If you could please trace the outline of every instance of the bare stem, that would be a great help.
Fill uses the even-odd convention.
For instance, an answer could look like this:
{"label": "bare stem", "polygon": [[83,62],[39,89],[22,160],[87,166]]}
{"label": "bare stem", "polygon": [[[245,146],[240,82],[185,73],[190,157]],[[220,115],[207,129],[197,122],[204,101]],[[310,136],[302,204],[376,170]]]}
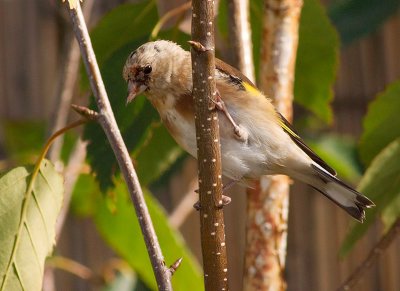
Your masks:
{"label": "bare stem", "polygon": [[183,14],[188,10],[190,9],[191,5],[191,1],[188,1],[175,8],[170,10],[160,18],[158,22],[156,24],[151,33],[151,39],[156,39],[160,31],[165,24],[166,23],[171,19],[176,16]]}
{"label": "bare stem", "polygon": [[76,9],[69,9],[70,18],[71,18],[74,31],[80,47],[81,53],[90,82],[91,88],[97,103],[99,114],[98,120],[104,131],[117,159],[120,168],[128,187],[129,192],[133,203],[144,238],[159,290],[172,290],[171,281],[171,274],[169,270],[165,265],[163,256],[161,250],[141,188],[134,168],[128,152],[121,135],[113,114],[96,59],[81,9],[79,2]]}
{"label": "bare stem", "polygon": [[228,3],[229,13],[228,17],[229,23],[229,27],[230,31],[229,36],[231,40],[230,42],[232,46],[235,60],[235,64],[238,69],[247,77],[252,81],[255,82],[254,68],[252,48],[251,30],[249,20],[249,0],[229,0]]}
{"label": "bare stem", "polygon": [[[283,275],[285,265],[287,234],[289,179],[285,176],[275,176],[273,177],[262,177],[257,188],[248,190],[248,207],[245,267],[244,290],[283,290],[287,288]],[[292,120],[293,84],[295,63],[298,40],[298,31],[300,15],[302,4],[302,0],[264,0],[264,19],[263,23],[260,74],[260,89],[273,99],[276,107],[288,120]]]}
{"label": "bare stem", "polygon": [[228,290],[228,275],[223,212],[222,207],[222,177],[218,114],[212,101],[216,99],[215,67],[214,20],[214,1],[192,0],[192,48],[191,52],[193,73],[193,94],[195,109],[195,117],[197,144],[197,152],[199,175],[200,212],[201,234],[201,240],[205,286],[205,290]]}
{"label": "bare stem", "polygon": [[367,257],[357,268],[346,280],[336,291],[343,291],[352,290],[368,269],[379,257],[388,247],[390,245],[400,232],[400,218],[398,218],[389,230],[380,240],[373,248],[370,252]]}
{"label": "bare stem", "polygon": [[[51,123],[50,134],[54,133],[57,130],[64,127],[67,123],[68,115],[70,111],[70,107],[79,74],[80,55],[79,46],[71,34],[66,37],[68,43],[66,53],[65,64],[59,78],[59,83],[56,95],[56,100]],[[63,135],[57,139],[49,151],[49,159],[54,163],[59,160],[63,142]],[[86,0],[83,9],[83,13],[86,19],[89,19],[92,11],[94,0]]]}

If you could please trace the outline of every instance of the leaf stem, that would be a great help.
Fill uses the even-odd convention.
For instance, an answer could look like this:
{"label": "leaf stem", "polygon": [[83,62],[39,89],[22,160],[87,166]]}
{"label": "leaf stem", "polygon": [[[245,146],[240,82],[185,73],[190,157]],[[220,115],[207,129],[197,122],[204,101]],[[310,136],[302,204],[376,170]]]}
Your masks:
{"label": "leaf stem", "polygon": [[26,214],[30,200],[33,187],[35,181],[40,169],[42,162],[46,155],[50,147],[56,138],[64,133],[69,130],[83,124],[87,122],[87,120],[81,119],[61,129],[56,132],[49,138],[44,147],[36,163],[31,175],[27,189],[24,195],[24,200],[22,203],[21,216],[18,228],[10,257],[0,289],[2,291],[4,290],[5,284],[10,273],[10,271],[15,259],[16,253],[20,240],[22,229],[26,222]]}

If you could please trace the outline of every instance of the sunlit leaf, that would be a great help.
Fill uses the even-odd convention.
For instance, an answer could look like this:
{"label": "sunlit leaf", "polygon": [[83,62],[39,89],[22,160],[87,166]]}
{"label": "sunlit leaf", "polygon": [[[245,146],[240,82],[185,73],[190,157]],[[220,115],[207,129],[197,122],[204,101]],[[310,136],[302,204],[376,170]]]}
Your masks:
{"label": "sunlit leaf", "polygon": [[[62,203],[63,193],[63,179],[55,170],[52,164],[48,160],[43,160],[38,174],[35,179],[31,181],[32,167],[19,167],[11,170],[1,176],[0,181],[0,273],[0,290],[11,290],[15,291],[22,290],[41,290],[45,258],[51,253],[55,240],[55,224]],[[31,182],[33,187],[28,187]]]}
{"label": "sunlit leaf", "polygon": [[400,104],[400,81],[397,81],[386,88],[386,90],[377,96],[375,100],[369,104],[368,112],[364,118],[363,125],[363,134],[362,134],[359,148],[362,161],[367,165],[368,165],[377,154],[392,141],[400,136],[400,116],[399,112]]}
{"label": "sunlit leaf", "polygon": [[[358,223],[354,226],[346,237],[341,249],[341,254],[344,255],[348,253],[354,246],[357,241],[362,237],[376,217],[380,217],[382,213],[385,213],[385,221],[389,224],[394,222],[394,217],[398,217],[399,213],[399,208],[395,209],[393,208],[396,203],[397,206],[400,195],[400,138],[398,138],[381,151],[373,160],[363,177],[358,188],[358,190],[368,196],[377,206],[366,211],[366,219],[362,225]],[[386,224],[386,228],[390,227]]]}
{"label": "sunlit leaf", "polygon": [[305,0],[301,15],[299,34],[299,43],[296,61],[295,80],[294,93],[295,101],[311,111],[325,122],[332,122],[332,112],[330,104],[333,98],[332,86],[333,86],[335,79],[338,61],[338,54],[339,42],[337,34],[334,28],[328,18],[325,10],[318,0]]}

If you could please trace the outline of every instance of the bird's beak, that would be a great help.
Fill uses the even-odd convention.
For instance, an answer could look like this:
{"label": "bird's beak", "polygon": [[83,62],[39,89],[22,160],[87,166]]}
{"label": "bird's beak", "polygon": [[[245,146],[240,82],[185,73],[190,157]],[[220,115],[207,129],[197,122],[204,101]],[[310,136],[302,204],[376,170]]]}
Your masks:
{"label": "bird's beak", "polygon": [[134,100],[136,96],[140,94],[146,90],[147,86],[138,82],[137,82],[130,80],[128,82],[128,97],[127,95],[126,105],[127,105],[132,101]]}

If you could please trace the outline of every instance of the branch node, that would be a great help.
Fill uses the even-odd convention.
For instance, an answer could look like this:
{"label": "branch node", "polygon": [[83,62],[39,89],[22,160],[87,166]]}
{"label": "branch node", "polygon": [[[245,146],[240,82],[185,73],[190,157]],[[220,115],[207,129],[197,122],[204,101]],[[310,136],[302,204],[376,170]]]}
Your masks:
{"label": "branch node", "polygon": [[170,272],[171,276],[175,273],[180,266],[183,259],[182,257],[178,259],[169,267],[168,271]]}
{"label": "branch node", "polygon": [[193,208],[197,211],[200,211],[201,210],[201,206],[200,201],[197,201],[197,202],[193,204]]}
{"label": "branch node", "polygon": [[193,41],[188,41],[188,42],[195,51],[200,52],[205,52],[210,50],[208,49],[199,42]]}
{"label": "branch node", "polygon": [[228,196],[224,195],[222,195],[222,197],[220,201],[218,203],[217,208],[221,209],[225,206],[231,203],[232,199]]}
{"label": "branch node", "polygon": [[96,121],[97,121],[100,115],[99,113],[86,107],[74,104],[71,104],[72,109],[82,116],[89,120]]}

